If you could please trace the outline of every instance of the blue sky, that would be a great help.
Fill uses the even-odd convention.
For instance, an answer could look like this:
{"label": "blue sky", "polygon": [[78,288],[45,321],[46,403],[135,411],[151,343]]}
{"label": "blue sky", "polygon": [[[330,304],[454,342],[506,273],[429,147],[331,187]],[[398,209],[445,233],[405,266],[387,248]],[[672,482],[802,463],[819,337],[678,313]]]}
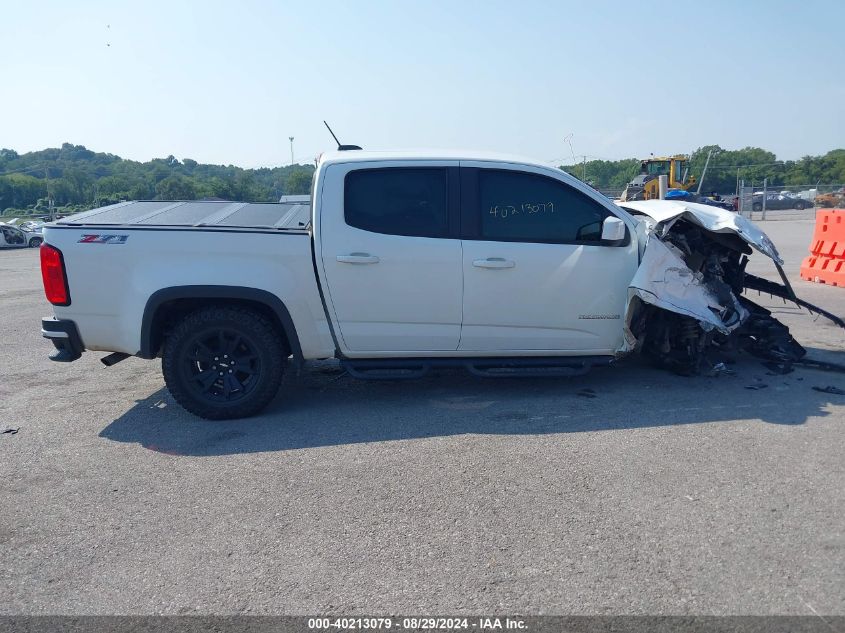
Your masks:
{"label": "blue sky", "polygon": [[577,2],[395,2],[145,1],[6,2],[2,7],[0,75],[0,146],[24,152],[69,142],[139,160],[168,156],[252,167],[290,163],[289,136],[294,136],[295,161],[306,162],[333,145],[321,122],[326,118],[343,141],[374,149],[421,147],[467,148],[523,154],[553,163],[571,162],[572,154],[608,159],[690,151],[712,142],[731,149],[752,145],[770,149],[785,160],[845,146],[845,59],[841,41],[845,1]]}

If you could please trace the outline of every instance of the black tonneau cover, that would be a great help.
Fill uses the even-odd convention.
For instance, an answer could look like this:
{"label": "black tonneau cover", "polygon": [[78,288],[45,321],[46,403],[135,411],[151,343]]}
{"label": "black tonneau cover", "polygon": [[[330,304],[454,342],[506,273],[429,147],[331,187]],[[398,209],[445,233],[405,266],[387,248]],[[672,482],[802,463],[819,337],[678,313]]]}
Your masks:
{"label": "black tonneau cover", "polygon": [[310,203],[253,203],[217,201],[128,201],[83,212],[59,220],[55,224],[73,226],[96,225],[129,225],[152,226],[268,228],[275,229],[304,229],[310,222]]}

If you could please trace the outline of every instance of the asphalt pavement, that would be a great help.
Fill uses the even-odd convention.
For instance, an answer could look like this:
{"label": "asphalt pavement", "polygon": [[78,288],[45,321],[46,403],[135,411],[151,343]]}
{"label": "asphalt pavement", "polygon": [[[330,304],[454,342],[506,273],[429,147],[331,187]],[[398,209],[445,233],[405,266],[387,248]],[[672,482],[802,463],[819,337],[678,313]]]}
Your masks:
{"label": "asphalt pavement", "polygon": [[[163,386],[159,362],[133,358],[106,369],[92,352],[73,364],[55,364],[46,359],[52,346],[40,336],[40,318],[51,313],[41,290],[37,250],[0,251],[0,430],[17,429],[0,435],[0,614],[289,614],[468,613],[579,614],[845,614],[845,396],[813,390],[830,386],[845,389],[845,375],[804,369],[777,376],[752,357],[738,359],[732,376],[683,378],[633,360],[572,379],[480,379],[452,370],[411,382],[357,382],[328,361],[287,376],[281,394],[262,416],[244,421],[212,422],[197,419],[177,406]],[[787,260],[786,269],[800,296],[845,316],[845,289],[800,282],[797,271],[813,230],[812,220],[775,220],[761,223]],[[844,331],[771,298],[762,297],[814,356],[845,364]],[[771,262],[755,254],[750,271],[778,279]]]}

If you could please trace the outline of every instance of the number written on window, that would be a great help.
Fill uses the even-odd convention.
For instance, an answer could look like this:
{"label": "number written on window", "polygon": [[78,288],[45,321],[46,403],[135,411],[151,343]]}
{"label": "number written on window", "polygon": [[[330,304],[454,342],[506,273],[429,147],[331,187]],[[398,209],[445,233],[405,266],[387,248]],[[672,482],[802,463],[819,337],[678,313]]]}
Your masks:
{"label": "number written on window", "polygon": [[503,219],[512,218],[517,215],[525,214],[546,213],[554,213],[554,202],[546,202],[544,203],[524,203],[518,207],[510,205],[496,205],[491,207],[489,212],[495,217]]}
{"label": "number written on window", "polygon": [[564,183],[548,177],[530,173],[504,170],[482,169],[479,173],[479,194],[482,213],[481,226],[481,238],[493,240],[586,243],[601,241],[601,223],[609,213],[602,205]]}

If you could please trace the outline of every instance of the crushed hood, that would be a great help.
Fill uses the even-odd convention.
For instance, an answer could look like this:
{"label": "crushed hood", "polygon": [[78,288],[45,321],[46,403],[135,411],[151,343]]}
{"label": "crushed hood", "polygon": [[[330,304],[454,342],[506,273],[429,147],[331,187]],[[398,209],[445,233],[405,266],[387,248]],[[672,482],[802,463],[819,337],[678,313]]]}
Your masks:
{"label": "crushed hood", "polygon": [[675,200],[650,200],[617,203],[639,221],[638,233],[643,244],[639,267],[629,286],[626,309],[624,340],[617,353],[623,354],[632,351],[637,346],[637,340],[631,329],[640,305],[644,303],[697,320],[702,330],[708,332],[714,329],[726,335],[740,327],[750,315],[733,293],[718,299],[718,287],[705,279],[704,273],[692,271],[685,263],[683,253],[671,243],[672,228],[681,219],[716,234],[734,234],[750,246],[773,260],[779,266],[783,263],[774,245],[765,233],[750,221],[729,211],[712,206]]}
{"label": "crushed hood", "polygon": [[[661,365],[684,375],[716,370],[719,365],[708,354],[721,355],[730,350],[748,351],[755,356],[787,365],[802,361],[807,351],[791,336],[788,328],[774,317],[771,312],[742,295],[744,290],[755,290],[783,298],[829,319],[838,326],[845,328],[845,320],[797,297],[782,267],[783,261],[770,239],[748,219],[717,207],[682,201],[650,200],[617,203],[637,220],[636,233],[640,250],[640,264],[629,285],[622,342],[616,355],[639,351]],[[772,259],[781,279],[780,283],[745,273],[747,257],[754,249]]]}
{"label": "crushed hood", "polygon": [[709,231],[716,233],[734,233],[756,250],[769,257],[780,265],[784,263],[773,243],[763,231],[748,219],[730,211],[713,206],[677,200],[649,200],[647,201],[634,201],[618,203],[622,208],[635,215],[643,215],[652,219],[655,224],[651,232],[659,237],[665,234],[677,220],[682,218],[696,224]]}

